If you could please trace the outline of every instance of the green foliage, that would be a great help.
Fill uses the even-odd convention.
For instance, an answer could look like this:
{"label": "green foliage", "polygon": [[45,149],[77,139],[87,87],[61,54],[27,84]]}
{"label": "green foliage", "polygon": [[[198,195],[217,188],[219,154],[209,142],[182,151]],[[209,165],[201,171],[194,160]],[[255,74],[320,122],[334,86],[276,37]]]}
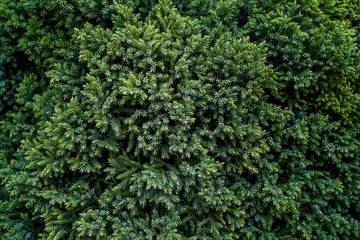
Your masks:
{"label": "green foliage", "polygon": [[5,0],[0,3],[0,212],[0,239],[99,239],[220,240],[243,239],[360,239],[360,189],[359,86],[360,54],[358,44],[358,1],[203,0],[115,1]]}

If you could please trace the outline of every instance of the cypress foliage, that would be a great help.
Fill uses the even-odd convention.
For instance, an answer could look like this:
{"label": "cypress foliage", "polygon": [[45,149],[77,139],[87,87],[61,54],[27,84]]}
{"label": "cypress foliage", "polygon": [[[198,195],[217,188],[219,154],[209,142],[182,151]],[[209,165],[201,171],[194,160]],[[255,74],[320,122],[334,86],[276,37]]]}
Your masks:
{"label": "cypress foliage", "polygon": [[224,239],[360,239],[360,229],[359,106],[360,102],[358,78],[360,65],[357,1],[199,0],[99,1],[21,0],[15,1],[5,0],[0,5],[0,85],[0,239],[160,239]]}

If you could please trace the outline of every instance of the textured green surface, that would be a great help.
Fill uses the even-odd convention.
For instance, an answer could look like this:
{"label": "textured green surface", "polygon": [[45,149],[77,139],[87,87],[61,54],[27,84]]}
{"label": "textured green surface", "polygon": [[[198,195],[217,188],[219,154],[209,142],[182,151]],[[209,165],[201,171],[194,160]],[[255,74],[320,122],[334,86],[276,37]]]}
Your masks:
{"label": "textured green surface", "polygon": [[204,0],[116,1],[84,0],[2,0],[0,6],[0,240],[24,240],[37,239],[60,240],[65,239],[208,240],[257,239],[351,240],[360,239],[360,139],[359,135],[360,105],[359,1]]}

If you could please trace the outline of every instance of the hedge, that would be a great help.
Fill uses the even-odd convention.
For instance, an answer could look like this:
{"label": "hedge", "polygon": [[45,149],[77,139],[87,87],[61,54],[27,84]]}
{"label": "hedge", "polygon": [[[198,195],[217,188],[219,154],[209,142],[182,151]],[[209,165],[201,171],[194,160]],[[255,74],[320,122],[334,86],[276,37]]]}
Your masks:
{"label": "hedge", "polygon": [[0,238],[6,240],[64,239],[175,240],[229,240],[236,239],[263,240],[278,239],[351,240],[360,239],[360,61],[359,40],[360,6],[358,0],[145,0],[1,0],[0,8]]}

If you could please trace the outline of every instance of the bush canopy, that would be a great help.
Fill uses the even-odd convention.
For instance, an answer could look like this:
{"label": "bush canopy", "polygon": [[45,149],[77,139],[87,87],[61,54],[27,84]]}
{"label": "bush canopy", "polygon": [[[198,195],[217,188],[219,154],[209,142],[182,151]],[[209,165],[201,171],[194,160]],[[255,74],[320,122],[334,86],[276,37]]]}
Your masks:
{"label": "bush canopy", "polygon": [[6,240],[88,240],[92,239],[137,240],[269,240],[273,239],[328,240],[360,240],[360,59],[360,2],[356,0],[98,0],[1,0],[0,8],[0,238]]}

